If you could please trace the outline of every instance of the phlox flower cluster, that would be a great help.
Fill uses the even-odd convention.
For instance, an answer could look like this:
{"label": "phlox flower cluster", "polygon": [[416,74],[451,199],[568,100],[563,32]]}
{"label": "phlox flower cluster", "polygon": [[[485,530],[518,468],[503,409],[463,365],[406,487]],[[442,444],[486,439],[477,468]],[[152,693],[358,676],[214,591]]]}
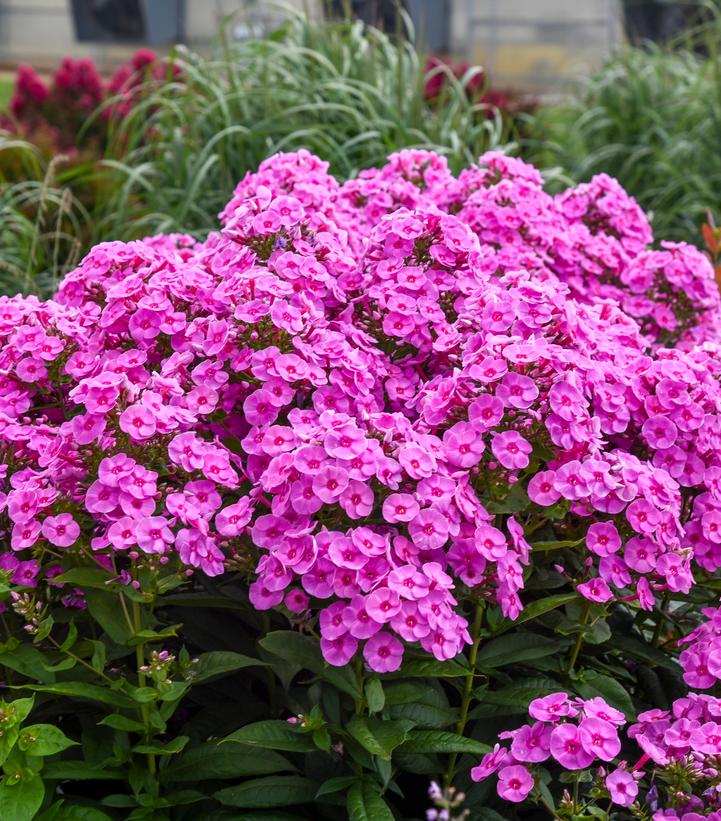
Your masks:
{"label": "phlox flower cluster", "polygon": [[719,301],[709,261],[687,245],[649,252],[650,230],[637,206],[607,177],[551,198],[535,168],[493,152],[455,178],[440,156],[409,150],[342,186],[328,174],[326,162],[303,151],[272,157],[241,182],[221,216],[221,229],[200,242],[178,235],[100,244],[66,277],[53,301],[0,299],[0,449],[3,454],[2,514],[10,541],[7,570],[31,583],[50,574],[68,551],[89,550],[97,562],[135,579],[136,569],[172,562],[213,575],[232,568],[253,572],[250,597],[257,609],[281,607],[301,621],[318,616],[322,651],[329,664],[344,665],[358,653],[379,673],[397,670],[409,644],[442,659],[454,658],[470,639],[460,600],[472,590],[513,619],[519,615],[532,556],[530,529],[558,527],[584,545],[579,565],[568,569],[568,582],[590,601],[632,600],[648,610],[661,590],[690,590],[695,573],[721,568],[721,367],[715,335]]}
{"label": "phlox flower cluster", "polygon": [[[619,807],[628,807],[638,802],[651,809],[653,820],[699,821],[703,818],[718,819],[721,805],[719,758],[721,754],[721,699],[693,694],[675,701],[671,711],[651,710],[639,715],[637,721],[626,730],[624,740],[620,734],[626,723],[625,715],[598,697],[587,699],[571,698],[563,691],[533,700],[528,707],[532,722],[498,736],[505,744],[497,744],[470,773],[473,780],[480,781],[496,773],[498,796],[510,802],[523,802],[540,782],[539,764],[573,772],[592,769],[593,775],[590,797],[603,804],[608,801]],[[624,741],[624,751],[632,750],[637,760],[630,760],[621,753]]]}
{"label": "phlox flower cluster", "polygon": [[705,620],[694,630],[678,642],[683,648],[679,660],[683,668],[683,677],[687,685],[695,689],[709,689],[721,680],[721,608],[706,608],[702,610]]}

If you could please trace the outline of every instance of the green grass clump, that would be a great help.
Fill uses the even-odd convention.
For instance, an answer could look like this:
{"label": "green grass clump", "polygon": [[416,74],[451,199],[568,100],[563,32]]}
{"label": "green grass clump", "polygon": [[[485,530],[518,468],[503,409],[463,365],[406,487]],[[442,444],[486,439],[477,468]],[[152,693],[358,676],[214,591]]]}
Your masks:
{"label": "green grass clump", "polygon": [[0,181],[0,294],[33,293],[46,297],[53,292],[62,276],[76,265],[80,258],[83,247],[89,236],[90,216],[75,195],[70,185],[61,183],[59,179],[69,158],[59,154],[48,162],[39,150],[30,144],[19,140],[0,139],[0,165],[6,162],[15,169],[19,180],[11,183]]}
{"label": "green grass clump", "polygon": [[[531,135],[526,148],[531,160],[545,167],[556,165],[564,172],[557,177],[562,182],[583,181],[602,171],[616,177],[650,214],[657,237],[699,242],[699,229],[708,208],[721,215],[721,67],[718,51],[721,23],[715,21],[705,29],[701,38],[708,56],[700,55],[689,40],[680,46],[628,48],[610,61],[584,84],[571,104],[544,109],[526,123]],[[698,33],[693,42],[701,42]]]}
{"label": "green grass clump", "polygon": [[117,128],[108,160],[116,183],[98,228],[101,235],[122,238],[161,230],[201,233],[216,225],[216,216],[241,177],[272,153],[307,148],[330,162],[332,173],[345,178],[385,160],[388,154],[405,147],[423,147],[441,152],[456,169],[476,159],[485,150],[504,141],[502,118],[488,115],[487,107],[469,101],[463,80],[457,80],[447,68],[448,79],[441,99],[430,105],[424,98],[425,60],[411,43],[353,22],[314,22],[300,14],[291,16],[273,35],[224,47],[218,59],[203,59],[180,46],[174,58],[178,78],[152,91]]}
{"label": "green grass clump", "polygon": [[11,77],[0,76],[0,113],[1,113],[7,110],[13,93],[14,83],[14,79]]}

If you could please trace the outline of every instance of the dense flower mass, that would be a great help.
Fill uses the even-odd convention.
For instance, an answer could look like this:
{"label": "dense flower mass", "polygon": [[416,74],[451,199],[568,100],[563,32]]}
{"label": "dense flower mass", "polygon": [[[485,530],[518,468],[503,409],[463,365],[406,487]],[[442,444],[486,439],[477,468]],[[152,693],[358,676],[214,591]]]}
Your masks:
{"label": "dense flower mass", "polygon": [[[180,235],[98,245],[65,280],[53,302],[20,297],[0,300],[2,508],[11,548],[0,560],[14,579],[32,587],[69,550],[89,550],[96,561],[137,582],[137,571],[171,561],[213,575],[236,568],[255,572],[250,594],[256,609],[282,607],[302,620],[317,613],[323,654],[330,664],[343,665],[360,653],[372,670],[397,671],[409,644],[444,660],[456,656],[470,638],[459,600],[471,590],[513,620],[523,611],[524,576],[532,558],[531,534],[553,524],[571,544],[587,545],[577,565],[563,568],[569,584],[591,603],[623,599],[649,610],[663,591],[689,591],[697,574],[721,568],[721,362],[718,357],[719,298],[709,261],[690,245],[647,250],[652,237],[644,215],[614,182],[604,176],[552,198],[534,167],[494,152],[454,178],[441,156],[408,150],[342,186],[328,174],[326,163],[304,151],[273,157],[242,181],[221,216],[221,229],[200,243]],[[587,705],[569,707],[553,747],[563,759],[615,756],[614,720],[598,725],[598,747],[566,742],[600,721]],[[502,778],[508,796],[521,796],[531,784],[515,762]]]}
{"label": "dense flower mass", "polygon": [[528,708],[533,723],[502,734],[500,739],[511,742],[508,746],[496,745],[471,772],[473,780],[479,781],[497,774],[497,795],[510,802],[523,802],[541,782],[538,765],[552,760],[563,769],[576,772],[592,768],[595,798],[620,807],[628,807],[642,799],[653,812],[652,820],[699,821],[703,818],[717,819],[721,813],[720,777],[717,764],[721,749],[721,699],[693,694],[675,701],[671,711],[651,710],[638,716],[638,721],[626,730],[626,738],[635,742],[634,759],[620,758],[622,743],[620,732],[627,722],[624,714],[607,704],[602,698],[574,699],[563,691],[533,700]]}

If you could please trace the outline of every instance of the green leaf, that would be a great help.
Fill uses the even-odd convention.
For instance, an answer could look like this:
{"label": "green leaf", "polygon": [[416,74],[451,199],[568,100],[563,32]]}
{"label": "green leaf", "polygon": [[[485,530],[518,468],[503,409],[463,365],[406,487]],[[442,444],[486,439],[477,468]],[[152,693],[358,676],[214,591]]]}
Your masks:
{"label": "green leaf", "polygon": [[35,698],[30,696],[29,698],[15,699],[11,704],[13,715],[13,719],[14,723],[20,724],[28,717],[34,706]]}
{"label": "green leaf", "polygon": [[106,657],[106,646],[102,641],[94,640],[89,640],[89,644],[93,647],[93,651],[91,659],[91,667],[97,672],[103,672],[105,667]]}
{"label": "green leaf", "polygon": [[390,706],[411,704],[418,701],[432,692],[432,688],[428,684],[411,681],[389,681],[385,683],[384,692],[386,704]]}
{"label": "green leaf", "polygon": [[385,703],[385,697],[382,684],[378,678],[374,677],[367,680],[364,687],[365,695],[369,713],[377,713],[383,710]]}
{"label": "green leaf", "polygon": [[143,629],[131,636],[128,641],[128,645],[133,646],[141,645],[152,642],[162,642],[170,638],[177,637],[177,630],[181,628],[183,624],[170,625],[161,630]]}
{"label": "green leaf", "polygon": [[677,660],[660,649],[633,637],[616,632],[613,638],[613,648],[621,651],[623,657],[630,656],[644,661],[653,666],[662,667],[677,675],[681,674],[681,668]]}
{"label": "green leaf", "polygon": [[247,781],[241,784],[223,789],[214,793],[213,797],[225,806],[244,808],[268,808],[288,806],[312,802],[315,797],[316,789],[311,781],[300,776],[292,775],[288,776],[272,776]]}
{"label": "green leaf", "polygon": [[523,512],[530,506],[530,500],[526,491],[520,483],[512,486],[510,491],[503,499],[489,501],[485,506],[489,513],[497,514]]}
{"label": "green leaf", "polygon": [[30,755],[35,756],[49,756],[78,744],[70,739],[56,726],[48,724],[36,724],[22,728],[18,742],[19,748]]}
{"label": "green leaf", "polygon": [[0,738],[0,766],[3,765],[12,751],[19,737],[19,726],[11,726],[6,729]]}
{"label": "green leaf", "polygon": [[23,685],[22,689],[28,689],[37,692],[50,694],[83,700],[95,701],[117,707],[132,707],[132,701],[122,693],[116,690],[82,682],[63,682],[54,684],[42,685]]}
{"label": "green leaf", "polygon": [[120,599],[123,594],[119,592],[114,594],[103,590],[90,589],[84,590],[86,600],[91,617],[98,623],[113,642],[122,645],[127,645],[133,633],[124,614]]}
{"label": "green leaf", "polygon": [[48,669],[50,661],[45,655],[36,648],[28,645],[20,645],[14,649],[0,653],[0,665],[7,667],[31,679],[44,683],[52,683],[56,678],[53,671]]}
{"label": "green leaf", "polygon": [[40,777],[34,773],[22,774],[21,780],[10,786],[5,778],[0,785],[0,820],[5,821],[32,821],[43,802],[45,791],[44,785]]}
{"label": "green leaf", "polygon": [[534,552],[548,552],[560,549],[577,547],[583,543],[586,537],[576,540],[542,541],[534,543],[531,546]]}
{"label": "green leaf", "polygon": [[61,800],[37,817],[36,821],[113,821],[108,815],[96,808],[87,806],[70,805]]}
{"label": "green leaf", "polygon": [[501,634],[511,629],[517,625],[536,618],[561,607],[579,600],[579,595],[575,593],[567,593],[552,596],[532,602],[523,609],[516,620],[504,619],[499,626],[494,632],[494,636]]}
{"label": "green leaf", "polygon": [[490,747],[484,743],[452,732],[428,730],[412,730],[408,738],[400,747],[399,752],[408,753],[466,753],[482,755],[489,751]]}
{"label": "green leaf", "polygon": [[238,653],[227,651],[212,651],[201,655],[198,662],[193,668],[191,683],[195,684],[209,681],[231,673],[241,669],[253,666],[269,666],[266,662]]}
{"label": "green leaf", "polygon": [[390,760],[392,751],[406,740],[414,724],[406,720],[395,720],[373,719],[360,716],[355,716],[344,726],[348,733],[369,752],[385,760]]}
{"label": "green leaf", "polygon": [[559,648],[559,639],[550,639],[539,635],[519,633],[513,635],[493,640],[482,645],[477,657],[477,667],[481,669],[491,669],[544,657],[555,653]]}
{"label": "green leaf", "polygon": [[346,805],[349,821],[394,821],[394,816],[375,785],[364,781],[355,783],[348,792]]}
{"label": "green leaf", "polygon": [[265,775],[283,771],[291,771],[296,768],[285,758],[272,750],[255,747],[247,747],[237,744],[228,746],[207,742],[184,752],[181,756],[173,760],[160,773],[161,781],[169,783],[180,782],[186,783],[211,779],[225,779]]}
{"label": "green leaf", "polygon": [[178,736],[167,743],[153,744],[140,744],[133,747],[132,751],[136,753],[158,755],[173,755],[181,752],[190,740],[188,736]]}
{"label": "green leaf", "polygon": [[616,679],[592,670],[583,673],[581,678],[575,682],[575,688],[583,698],[587,699],[596,696],[601,696],[611,706],[623,712],[629,721],[633,719],[636,712],[631,697],[622,685]]}
{"label": "green leaf", "polygon": [[108,726],[117,730],[129,732],[143,732],[145,728],[140,721],[117,714],[111,714],[98,722],[98,724]]}
{"label": "green leaf", "polygon": [[44,780],[76,781],[101,780],[125,780],[127,773],[124,769],[107,769],[100,767],[94,767],[86,761],[64,760],[47,762],[44,766],[42,771]]}
{"label": "green leaf", "polygon": [[95,588],[107,591],[109,582],[112,582],[114,576],[108,572],[96,567],[77,567],[70,569],[53,579],[53,583],[61,583],[75,585],[84,588]]}
{"label": "green leaf", "polygon": [[350,667],[332,667],[322,657],[318,640],[310,636],[306,636],[294,631],[273,631],[258,642],[268,652],[286,661],[292,662],[319,675],[338,689],[356,699],[361,697],[361,693],[354,675]]}
{"label": "green leaf", "polygon": [[355,783],[358,778],[355,776],[336,776],[325,781],[318,789],[315,796],[316,799],[324,795],[327,795],[342,791],[346,791],[348,787]]}
{"label": "green leaf", "polygon": [[278,750],[297,752],[309,752],[317,749],[311,735],[299,729],[285,721],[275,720],[265,720],[244,726],[222,740],[221,743],[232,742]]}
{"label": "green leaf", "polygon": [[553,679],[541,677],[534,677],[516,680],[513,684],[498,690],[479,689],[475,691],[474,695],[479,704],[472,710],[471,717],[475,718],[523,714],[527,713],[528,705],[532,700],[560,690],[562,686]]}
{"label": "green leaf", "polygon": [[397,673],[389,674],[388,678],[424,677],[435,678],[446,678],[467,676],[469,672],[468,667],[453,660],[441,661],[430,658],[425,658],[421,659],[413,659],[403,664],[401,668]]}

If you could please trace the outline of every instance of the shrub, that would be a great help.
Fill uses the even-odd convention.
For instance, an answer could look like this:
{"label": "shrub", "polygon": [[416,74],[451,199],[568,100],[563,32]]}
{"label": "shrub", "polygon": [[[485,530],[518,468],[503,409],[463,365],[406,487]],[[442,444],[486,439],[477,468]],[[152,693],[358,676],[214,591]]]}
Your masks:
{"label": "shrub", "polygon": [[[71,819],[81,807],[95,818],[230,818],[284,807],[313,818],[414,818],[422,814],[427,779],[436,810],[507,819],[538,802],[560,818],[609,817],[597,802],[669,819],[714,809],[717,700],[686,691],[715,684],[716,621],[699,624],[699,603],[714,601],[720,562],[718,296],[709,260],[688,245],[647,251],[652,233],[639,207],[607,176],[551,198],[535,168],[492,152],[456,177],[432,152],[407,151],[341,185],[315,156],[302,151],[273,157],[243,179],[221,214],[221,228],[201,242],[180,234],[98,245],[64,280],[54,301],[1,298],[0,325],[5,362],[2,398],[3,520],[8,548],[0,557],[7,636],[0,658],[19,697],[4,705],[0,807],[7,819]],[[498,796],[473,781],[499,769]],[[622,749],[617,727],[634,719]],[[689,631],[679,665],[674,642]],[[536,723],[517,727],[527,709]]]}
{"label": "shrub", "polygon": [[[303,151],[272,157],[241,181],[221,215],[221,228],[201,242],[180,234],[98,245],[63,281],[54,301],[1,298],[0,323],[5,364],[0,402],[4,484],[2,514],[8,548],[1,557],[7,638],[0,657],[21,700],[6,704],[0,809],[15,820],[69,818],[81,806],[97,818],[232,819],[290,807],[300,818],[407,819],[466,809],[476,818],[525,818],[537,803],[559,818],[606,818],[645,817],[714,809],[717,699],[687,692],[715,684],[716,617],[699,626],[700,604],[716,600],[720,550],[718,294],[710,261],[689,245],[646,250],[652,236],[642,211],[606,176],[551,198],[535,168],[493,152],[455,177],[442,156],[409,150],[341,185],[315,156]],[[486,782],[471,782],[500,768],[497,799]],[[622,754],[616,727],[633,719]],[[674,644],[688,634],[680,666]],[[622,815],[636,789],[641,802]],[[528,709],[536,724],[517,727]]]}

